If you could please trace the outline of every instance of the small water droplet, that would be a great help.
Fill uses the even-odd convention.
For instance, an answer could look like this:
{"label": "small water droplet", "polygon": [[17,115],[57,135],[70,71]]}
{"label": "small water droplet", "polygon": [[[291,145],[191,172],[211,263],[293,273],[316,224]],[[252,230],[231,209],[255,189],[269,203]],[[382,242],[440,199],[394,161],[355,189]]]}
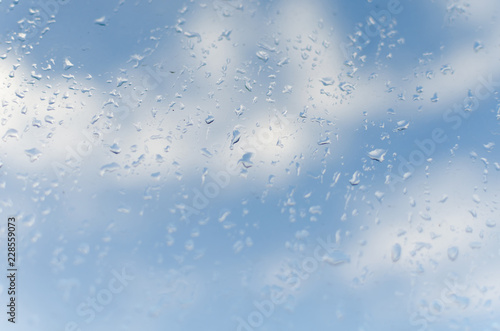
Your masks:
{"label": "small water droplet", "polygon": [[25,150],[25,154],[30,157],[30,161],[33,162],[37,160],[42,155],[41,151],[36,148],[30,148],[32,149]]}
{"label": "small water droplet", "polygon": [[115,154],[119,154],[121,151],[121,149],[117,143],[115,143],[110,146],[110,151],[114,153]]}
{"label": "small water droplet", "polygon": [[458,247],[454,246],[450,247],[449,247],[447,251],[448,258],[452,261],[455,261],[457,259],[459,252],[459,251]]}
{"label": "small water droplet", "polygon": [[309,209],[309,213],[314,214],[320,214],[322,213],[322,209],[321,206],[317,205],[318,206],[311,206]]}
{"label": "small water droplet", "polygon": [[243,105],[240,105],[239,107],[235,109],[235,111],[236,115],[241,116],[244,112],[246,109],[247,108]]}
{"label": "small water droplet", "polygon": [[42,75],[40,74],[38,74],[34,71],[31,72],[31,77],[34,78],[38,80],[42,79]]}
{"label": "small water droplet", "polygon": [[339,84],[339,87],[342,91],[348,93],[346,94],[350,94],[355,90],[355,86],[352,84],[347,82],[343,82]]}
{"label": "small water droplet", "polygon": [[64,65],[63,66],[64,70],[67,70],[74,66],[67,57],[64,61]]}
{"label": "small water droplet", "polygon": [[263,51],[258,51],[256,54],[258,58],[265,62],[267,62],[269,58],[269,56],[267,52]]}
{"label": "small water droplet", "polygon": [[233,136],[231,140],[230,150],[231,149],[233,149],[234,144],[238,143],[240,141],[241,135],[240,131],[236,129],[234,130],[233,131]]}
{"label": "small water droplet", "polygon": [[209,116],[205,119],[206,124],[210,124],[214,122],[215,118],[215,117],[211,115],[207,115]]}
{"label": "small water droplet", "polygon": [[100,175],[102,176],[106,173],[115,171],[119,169],[120,169],[120,165],[118,163],[114,162],[107,164],[101,167],[100,170]]}
{"label": "small water droplet", "polygon": [[401,131],[408,129],[409,125],[409,122],[405,120],[402,120],[397,122],[397,126],[395,130],[394,128],[394,132]]}
{"label": "small water droplet", "polygon": [[128,82],[128,79],[127,78],[119,77],[117,79],[117,87],[120,87],[127,82]]}
{"label": "small water droplet", "polygon": [[329,86],[334,84],[334,79],[331,77],[324,77],[320,79],[320,82],[325,86]]}
{"label": "small water droplet", "polygon": [[318,141],[318,145],[323,145],[330,144],[331,142],[329,137],[325,137],[327,138],[321,139]]}
{"label": "small water droplet", "polygon": [[102,17],[95,19],[94,23],[101,26],[106,26],[107,22],[106,23],[106,18],[107,17],[103,16]]}
{"label": "small water droplet", "polygon": [[475,52],[477,52],[482,49],[484,48],[484,46],[481,41],[475,41],[473,48]]}
{"label": "small water droplet", "polygon": [[394,244],[391,250],[391,258],[393,262],[397,262],[400,259],[401,255],[401,248],[400,244],[396,243],[397,244]]}
{"label": "small water droplet", "polygon": [[350,184],[354,186],[354,185],[358,185],[360,182],[360,178],[359,178],[361,174],[360,173],[359,171],[355,171],[353,174],[351,179],[349,180]]}

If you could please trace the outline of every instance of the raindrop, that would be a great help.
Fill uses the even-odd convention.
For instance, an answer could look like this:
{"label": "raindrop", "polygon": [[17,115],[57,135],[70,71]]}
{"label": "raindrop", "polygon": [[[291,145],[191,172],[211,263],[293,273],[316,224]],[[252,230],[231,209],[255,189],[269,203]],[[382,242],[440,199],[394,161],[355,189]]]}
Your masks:
{"label": "raindrop", "polygon": [[269,56],[267,52],[263,51],[258,51],[256,54],[258,58],[265,62],[267,62],[269,58]]}
{"label": "raindrop", "polygon": [[405,120],[402,120],[397,122],[397,126],[394,132],[401,131],[408,129],[409,125],[409,122]]}
{"label": "raindrop", "polygon": [[106,24],[106,18],[107,17],[103,16],[102,17],[95,19],[94,23],[101,26],[106,26],[107,22]]}
{"label": "raindrop", "polygon": [[211,115],[207,115],[209,116],[205,119],[206,124],[210,124],[214,122],[215,118],[215,117]]}
{"label": "raindrop", "polygon": [[354,185],[358,185],[360,182],[360,178],[359,180],[360,175],[361,175],[359,171],[355,171],[353,174],[351,179],[349,180],[350,184],[354,186]]}
{"label": "raindrop", "polygon": [[401,255],[401,248],[400,244],[397,243],[393,245],[391,252],[391,258],[393,262],[397,262],[400,259]]}
{"label": "raindrop", "polygon": [[486,226],[492,228],[496,226],[496,222],[494,220],[490,219],[486,220]]}
{"label": "raindrop", "polygon": [[327,138],[321,139],[318,141],[318,145],[323,145],[330,144],[331,142],[329,138],[330,137],[325,137]]}
{"label": "raindrop", "polygon": [[322,258],[323,262],[325,262],[333,266],[336,266],[345,263],[349,263],[350,259],[348,255],[343,252],[339,250],[335,250],[327,255],[324,255]]}
{"label": "raindrop", "polygon": [[373,160],[375,160],[379,162],[383,162],[384,160],[384,158],[387,152],[387,150],[381,149],[375,149],[368,153],[368,156]]}
{"label": "raindrop", "polygon": [[447,251],[448,257],[451,261],[455,261],[457,259],[459,252],[459,251],[458,247],[454,246],[453,246],[449,248],[448,249]]}
{"label": "raindrop", "polygon": [[484,47],[481,41],[475,41],[473,48],[475,52],[477,52],[482,49],[484,48]]}
{"label": "raindrop", "polygon": [[246,152],[238,162],[244,164],[242,165],[246,168],[249,168],[253,166],[253,162],[251,160],[252,156],[253,158],[253,153],[249,152]]}
{"label": "raindrop", "polygon": [[344,82],[343,82],[339,84],[339,88],[343,91],[348,93],[346,94],[351,94],[355,89],[354,85],[350,83]]}
{"label": "raindrop", "polygon": [[36,161],[40,157],[42,153],[38,149],[34,148],[26,150],[25,149],[25,154],[30,157],[30,161],[32,162]]}
{"label": "raindrop", "polygon": [[100,170],[100,175],[102,176],[106,173],[115,171],[119,169],[120,169],[120,165],[118,163],[114,162],[107,164],[101,167]]}
{"label": "raindrop", "polygon": [[234,145],[234,144],[238,143],[241,137],[241,134],[239,130],[235,129],[233,132],[233,136],[231,142],[230,148],[232,149]]}
{"label": "raindrop", "polygon": [[42,79],[42,75],[40,74],[36,74],[36,72],[34,71],[31,72],[31,77],[36,79],[38,80]]}
{"label": "raindrop", "polygon": [[117,87],[120,87],[127,82],[128,82],[128,79],[122,77],[118,77],[117,80]]}
{"label": "raindrop", "polygon": [[64,61],[64,66],[63,64],[64,70],[67,70],[74,66],[67,57]]}
{"label": "raindrop", "polygon": [[331,77],[324,77],[320,79],[320,82],[325,86],[329,86],[334,84],[334,79]]}
{"label": "raindrop", "polygon": [[322,209],[321,206],[317,205],[318,206],[311,206],[309,209],[309,213],[314,214],[320,214],[322,213]]}
{"label": "raindrop", "polygon": [[117,143],[115,143],[110,146],[110,151],[114,153],[115,154],[119,154],[121,151],[121,149]]}
{"label": "raindrop", "polygon": [[8,138],[13,138],[18,139],[19,137],[18,131],[15,129],[10,129],[6,131],[6,132],[2,138],[3,141],[7,141]]}
{"label": "raindrop", "polygon": [[239,116],[241,116],[244,112],[246,109],[247,108],[243,105],[240,105],[239,107],[235,109],[235,113]]}

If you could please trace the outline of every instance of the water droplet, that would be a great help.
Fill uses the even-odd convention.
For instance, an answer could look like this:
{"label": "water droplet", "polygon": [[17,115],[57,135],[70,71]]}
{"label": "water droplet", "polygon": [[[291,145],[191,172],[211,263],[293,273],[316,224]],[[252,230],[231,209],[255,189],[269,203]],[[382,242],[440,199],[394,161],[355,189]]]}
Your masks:
{"label": "water droplet", "polygon": [[455,261],[457,259],[459,252],[459,251],[458,247],[454,246],[450,247],[449,247],[447,251],[448,258],[452,261]]}
{"label": "water droplet", "polygon": [[6,132],[2,138],[3,141],[7,141],[8,138],[15,138],[17,140],[19,137],[18,131],[15,129],[10,129],[6,131]]}
{"label": "water droplet", "polygon": [[355,86],[352,84],[347,82],[343,82],[339,84],[339,87],[340,89],[348,94],[350,94],[355,90]]}
{"label": "water droplet", "polygon": [[323,145],[330,144],[331,142],[329,137],[325,137],[327,138],[321,139],[318,141],[318,145]]}
{"label": "water droplet", "polygon": [[206,157],[210,158],[214,155],[206,148],[202,148],[200,151],[202,155],[206,156]]}
{"label": "water droplet", "polygon": [[190,239],[186,241],[185,245],[185,249],[189,251],[192,251],[194,248],[194,244],[193,240]]}
{"label": "water droplet", "polygon": [[332,252],[327,254],[322,257],[322,261],[327,263],[333,266],[336,266],[345,263],[349,263],[350,261],[350,257],[346,254],[343,252],[339,250],[335,250]]}
{"label": "water droplet", "polygon": [[401,255],[401,248],[400,244],[396,243],[397,244],[394,244],[391,250],[391,258],[393,262],[397,262],[400,259]]}
{"label": "water droplet", "polygon": [[218,220],[220,221],[218,222],[224,222],[228,216],[229,216],[231,212],[229,210],[225,210],[225,211],[221,213],[221,215]]}
{"label": "water droplet", "polygon": [[375,149],[368,153],[368,156],[373,160],[375,160],[379,162],[383,162],[384,160],[384,158],[387,152],[387,150],[381,149]]}
{"label": "water droplet", "polygon": [[314,214],[320,214],[322,213],[322,209],[321,206],[317,205],[318,206],[311,206],[309,209],[309,213]]}
{"label": "water droplet", "polygon": [[254,154],[250,152],[246,152],[238,162],[244,164],[242,165],[246,168],[249,168],[253,166],[253,162],[251,160]]}
{"label": "water droplet", "polygon": [[241,134],[239,130],[235,129],[233,132],[233,136],[231,142],[230,148],[232,149],[234,144],[238,143],[241,137]]}
{"label": "water droplet", "polygon": [[397,126],[395,130],[394,128],[394,132],[401,131],[408,129],[409,125],[409,122],[405,120],[402,120],[397,122]]}
{"label": "water droplet", "polygon": [[488,143],[483,145],[485,149],[486,148],[488,150],[494,149],[493,148],[495,144],[494,142],[490,142]]}
{"label": "water droplet", "polygon": [[329,86],[334,84],[334,79],[331,77],[324,77],[320,79],[320,82],[325,86]]}
{"label": "water droplet", "polygon": [[209,116],[205,119],[206,124],[210,124],[214,122],[215,118],[215,117],[211,115],[207,115]]}
{"label": "water droplet", "polygon": [[269,56],[267,52],[263,51],[258,51],[256,54],[258,58],[265,62],[267,62],[269,58]]}
{"label": "water droplet", "polygon": [[285,85],[283,90],[282,93],[287,94],[287,93],[289,94],[293,93],[292,92],[293,87],[290,85]]}
{"label": "water droplet", "polygon": [[100,175],[102,176],[106,173],[115,171],[119,169],[120,169],[120,165],[118,163],[114,162],[107,164],[101,167],[100,170]]}
{"label": "water droplet", "polygon": [[496,222],[494,220],[490,219],[486,220],[486,226],[492,228],[496,226]]}
{"label": "water droplet", "polygon": [[235,108],[235,113],[239,116],[241,116],[243,114],[246,109],[247,108],[243,105],[240,105],[236,110]]}
{"label": "water droplet", "polygon": [[381,201],[380,202],[382,201],[385,194],[384,193],[380,191],[377,191],[373,194],[376,196],[377,200]]}
{"label": "water droplet", "polygon": [[477,52],[482,49],[484,48],[484,47],[481,41],[475,41],[473,48],[475,52]]}
{"label": "water droplet", "polygon": [[30,157],[30,161],[33,162],[37,160],[42,155],[41,151],[40,151],[36,148],[30,148],[32,149],[25,150],[25,154]]}
{"label": "water droplet", "polygon": [[121,149],[117,143],[115,143],[110,146],[110,151],[114,153],[115,154],[119,154],[121,151]]}
{"label": "water droplet", "polygon": [[128,79],[127,78],[119,77],[117,79],[117,87],[120,87],[127,82],[128,82]]}
{"label": "water droplet", "polygon": [[67,57],[64,61],[64,65],[63,66],[64,70],[67,70],[74,66]]}
{"label": "water droplet", "polygon": [[354,185],[358,185],[360,182],[360,178],[359,178],[361,174],[360,173],[359,171],[355,171],[353,174],[352,178],[349,180],[350,184],[354,186]]}
{"label": "water droplet", "polygon": [[202,40],[201,35],[199,33],[195,32],[186,32],[188,31],[184,32],[184,35],[189,38],[197,38],[197,42],[200,43]]}
{"label": "water droplet", "polygon": [[95,19],[94,23],[101,26],[106,26],[107,22],[106,23],[106,18],[107,17],[103,16],[102,17]]}
{"label": "water droplet", "polygon": [[40,74],[36,74],[36,72],[34,71],[31,72],[31,77],[36,79],[38,80],[42,79],[42,75]]}

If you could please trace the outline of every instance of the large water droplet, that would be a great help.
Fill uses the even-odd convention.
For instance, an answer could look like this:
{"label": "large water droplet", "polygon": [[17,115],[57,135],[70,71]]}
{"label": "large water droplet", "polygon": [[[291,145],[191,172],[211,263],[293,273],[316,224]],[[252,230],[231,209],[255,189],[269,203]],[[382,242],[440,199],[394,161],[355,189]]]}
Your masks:
{"label": "large water droplet", "polygon": [[8,138],[13,138],[18,139],[19,137],[18,131],[15,129],[10,129],[6,131],[6,132],[2,138],[3,141],[7,141]]}
{"label": "large water droplet", "polygon": [[253,153],[249,152],[246,152],[238,162],[244,164],[242,165],[246,168],[252,167],[253,166],[253,162],[251,160],[252,156],[253,158]]}
{"label": "large water droplet", "polygon": [[368,156],[373,160],[375,160],[379,162],[383,162],[384,160],[385,154],[386,156],[387,151],[383,149],[375,149],[368,153]]}

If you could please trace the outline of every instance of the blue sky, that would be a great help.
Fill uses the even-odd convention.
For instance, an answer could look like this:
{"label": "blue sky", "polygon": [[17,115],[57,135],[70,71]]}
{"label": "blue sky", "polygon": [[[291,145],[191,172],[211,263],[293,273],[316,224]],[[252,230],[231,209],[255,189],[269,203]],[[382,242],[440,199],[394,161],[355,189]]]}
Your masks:
{"label": "blue sky", "polygon": [[[499,6],[494,0],[464,1],[303,1],[29,1],[20,3],[0,1],[0,97],[2,104],[0,139],[0,216],[18,218],[19,289],[17,329],[24,330],[108,330],[162,329],[177,330],[494,330],[499,329],[498,247],[499,127]],[[277,305],[269,300],[278,292],[285,299]],[[1,243],[6,241],[6,222],[0,225]],[[0,297],[7,300],[5,283],[0,283]]]}

